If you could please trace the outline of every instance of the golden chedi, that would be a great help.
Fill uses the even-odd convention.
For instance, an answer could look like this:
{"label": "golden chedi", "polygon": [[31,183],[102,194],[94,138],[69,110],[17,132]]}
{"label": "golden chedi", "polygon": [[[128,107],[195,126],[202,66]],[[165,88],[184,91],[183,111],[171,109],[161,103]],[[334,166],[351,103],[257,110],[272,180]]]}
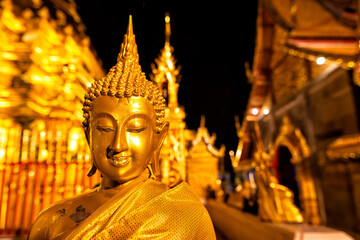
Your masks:
{"label": "golden chedi", "polygon": [[99,187],[88,192],[56,203],[47,208],[37,217],[30,230],[29,239],[165,239],[215,239],[213,227],[207,211],[185,182],[180,183],[169,190],[163,183],[154,180],[154,174],[158,173],[158,158],[161,147],[168,130],[168,123],[164,120],[165,101],[156,85],[147,80],[141,70],[130,16],[128,29],[117,60],[117,64],[110,70],[106,77],[96,81],[88,90],[83,107],[85,119],[83,123],[92,156],[93,164],[88,173],[89,177],[99,170],[103,176]]}

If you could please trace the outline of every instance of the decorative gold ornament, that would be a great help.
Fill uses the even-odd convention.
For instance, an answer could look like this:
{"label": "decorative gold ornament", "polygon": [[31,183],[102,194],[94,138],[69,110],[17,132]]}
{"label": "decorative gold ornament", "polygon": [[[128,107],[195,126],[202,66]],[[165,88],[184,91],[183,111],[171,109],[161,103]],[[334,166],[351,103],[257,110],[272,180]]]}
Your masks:
{"label": "decorative gold ornament", "polygon": [[274,142],[270,148],[270,160],[273,165],[273,170],[276,174],[278,170],[274,165],[274,161],[279,161],[280,156],[278,152],[281,147],[284,147],[288,149],[291,155],[290,163],[294,166],[296,173],[296,179],[299,189],[299,202],[302,209],[302,213],[305,222],[314,225],[319,225],[321,221],[318,209],[318,203],[317,194],[315,188],[315,184],[310,171],[309,161],[303,161],[310,157],[311,150],[305,138],[300,130],[293,125],[288,115],[284,115],[282,119],[282,124],[280,127],[280,131]]}
{"label": "decorative gold ornament", "polygon": [[351,135],[347,135],[339,138],[332,142],[332,143],[328,145],[326,153],[330,160],[334,161],[337,160],[341,160],[346,161],[359,159],[360,157],[360,134],[353,134]]}
{"label": "decorative gold ornament", "polygon": [[[257,201],[259,208],[259,215],[262,220],[276,222],[282,222],[303,223],[303,217],[299,210],[295,205],[293,199],[294,196],[291,190],[284,186],[279,184],[270,167],[269,166],[269,155],[265,152],[261,138],[259,125],[257,121],[250,121],[245,117],[241,128],[237,118],[236,123],[237,133],[239,137],[239,144],[235,155],[233,154],[231,158],[234,169],[238,172],[246,172],[255,168],[255,174],[249,173],[252,177],[250,179],[255,180],[256,187],[258,192],[257,197]],[[238,196],[230,197],[231,204],[237,206],[242,206],[241,202],[236,202],[248,197],[244,195],[248,191],[242,191],[235,194]],[[256,151],[249,151],[251,144]],[[288,131],[284,127],[283,131]]]}
{"label": "decorative gold ornament", "polygon": [[89,118],[89,112],[91,108],[91,104],[94,99],[100,96],[109,96],[119,98],[128,98],[133,96],[147,98],[154,107],[156,114],[156,130],[159,131],[164,127],[165,121],[165,99],[163,98],[156,85],[146,79],[145,73],[143,73],[139,64],[139,58],[133,30],[132,18],[130,14],[128,28],[123,41],[120,52],[117,59],[117,64],[111,68],[108,74],[104,77],[94,82],[88,89],[83,106],[84,118],[83,124],[85,128],[88,128]]}
{"label": "decorative gold ornament", "polygon": [[178,89],[181,76],[179,74],[180,66],[176,67],[176,61],[173,55],[173,48],[170,44],[171,27],[170,26],[170,17],[168,13],[165,14],[165,44],[159,55],[155,60],[157,67],[153,64],[151,65],[152,69],[151,79],[158,87],[164,98],[168,100],[168,107],[166,110],[166,119],[170,124],[168,135],[165,141],[160,154],[161,170],[161,181],[171,187],[186,179],[186,149],[185,145],[184,132],[186,125],[184,121],[185,115],[184,107],[179,106],[178,101]]}
{"label": "decorative gold ornament", "polygon": [[172,53],[174,50],[170,43],[171,30],[170,23],[170,15],[167,13],[165,17],[165,42],[164,47],[161,51],[159,57],[155,61],[157,68],[154,63],[151,65],[152,69],[152,75],[150,75],[152,81],[156,83],[164,97],[168,100],[168,105],[170,109],[178,108],[178,91],[181,75],[179,75],[181,67],[180,66],[176,67],[176,61]]}
{"label": "decorative gold ornament", "polygon": [[200,124],[193,141],[186,160],[187,164],[187,181],[194,192],[198,195],[201,200],[205,202],[207,197],[209,197],[210,193],[214,193],[215,197],[221,195],[221,189],[218,183],[219,182],[218,177],[219,172],[218,168],[219,162],[223,162],[224,157],[225,153],[225,147],[223,144],[219,150],[214,145],[216,138],[216,134],[210,135],[205,125],[205,116],[202,114]]}

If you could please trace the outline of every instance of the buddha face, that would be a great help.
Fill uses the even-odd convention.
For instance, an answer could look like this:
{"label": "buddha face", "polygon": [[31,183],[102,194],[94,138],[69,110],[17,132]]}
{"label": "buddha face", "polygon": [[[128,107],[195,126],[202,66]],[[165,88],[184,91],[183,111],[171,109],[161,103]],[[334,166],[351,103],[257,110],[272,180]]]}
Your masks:
{"label": "buddha face", "polygon": [[90,149],[93,155],[94,164],[101,173],[112,180],[122,183],[137,177],[145,170],[149,163],[155,150],[159,150],[163,139],[162,133],[158,133],[154,130],[156,117],[153,105],[147,99],[140,97],[118,98],[107,96],[100,96],[93,101],[90,112],[90,122],[88,135],[89,139]]}

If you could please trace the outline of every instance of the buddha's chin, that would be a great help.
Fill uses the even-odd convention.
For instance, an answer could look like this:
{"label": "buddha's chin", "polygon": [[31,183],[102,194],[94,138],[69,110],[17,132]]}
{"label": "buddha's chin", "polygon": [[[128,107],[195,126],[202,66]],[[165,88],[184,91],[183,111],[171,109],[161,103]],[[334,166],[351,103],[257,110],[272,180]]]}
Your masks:
{"label": "buddha's chin", "polygon": [[109,163],[114,166],[117,167],[122,167],[128,165],[132,159],[132,157],[128,156],[124,157],[113,157],[108,159]]}

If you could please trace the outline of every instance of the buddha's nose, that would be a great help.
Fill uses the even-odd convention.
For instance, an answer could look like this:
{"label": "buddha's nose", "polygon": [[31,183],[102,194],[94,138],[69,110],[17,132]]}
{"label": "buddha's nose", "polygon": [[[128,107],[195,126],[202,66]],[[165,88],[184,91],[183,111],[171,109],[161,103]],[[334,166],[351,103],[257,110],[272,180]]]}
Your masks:
{"label": "buddha's nose", "polygon": [[128,146],[127,142],[126,133],[121,133],[121,131],[118,131],[116,134],[114,139],[112,143],[107,149],[107,157],[109,158],[120,153],[128,150]]}
{"label": "buddha's nose", "polygon": [[122,151],[117,151],[109,147],[105,150],[107,151],[106,155],[108,159],[113,158],[111,157],[118,154]]}

